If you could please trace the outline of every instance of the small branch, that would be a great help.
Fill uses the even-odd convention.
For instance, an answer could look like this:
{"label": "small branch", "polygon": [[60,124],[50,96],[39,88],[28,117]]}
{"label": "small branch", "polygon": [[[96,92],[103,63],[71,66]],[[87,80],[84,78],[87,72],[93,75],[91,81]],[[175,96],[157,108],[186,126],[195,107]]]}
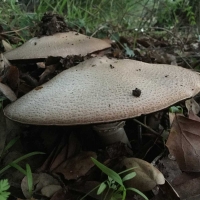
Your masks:
{"label": "small branch", "polygon": [[133,120],[147,129],[154,134],[160,137],[163,137],[161,135],[152,129],[148,126],[144,124],[136,119],[133,119]]}

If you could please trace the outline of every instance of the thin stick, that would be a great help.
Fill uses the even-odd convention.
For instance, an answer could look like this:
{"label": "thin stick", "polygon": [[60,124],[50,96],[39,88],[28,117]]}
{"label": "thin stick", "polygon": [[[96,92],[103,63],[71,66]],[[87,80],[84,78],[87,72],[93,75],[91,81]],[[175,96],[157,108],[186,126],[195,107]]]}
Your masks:
{"label": "thin stick", "polygon": [[133,120],[141,125],[149,130],[149,131],[158,136],[161,137],[161,135],[148,126],[144,124],[136,119],[133,119]]}

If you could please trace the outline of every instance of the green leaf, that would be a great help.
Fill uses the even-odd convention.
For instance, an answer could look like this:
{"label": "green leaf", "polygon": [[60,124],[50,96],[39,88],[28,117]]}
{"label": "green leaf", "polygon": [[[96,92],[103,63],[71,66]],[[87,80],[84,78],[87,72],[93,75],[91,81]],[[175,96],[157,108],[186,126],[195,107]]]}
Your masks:
{"label": "green leaf", "polygon": [[10,187],[10,186],[7,179],[2,179],[4,180],[0,180],[0,193],[9,189]]}
{"label": "green leaf", "polygon": [[136,176],[136,172],[132,172],[123,177],[122,182],[123,180],[123,182],[131,179],[135,177]]}
{"label": "green leaf", "polygon": [[97,195],[101,195],[99,194],[103,193],[107,186],[104,182],[102,182],[98,189],[97,194]]}
{"label": "green leaf", "polygon": [[171,106],[169,109],[170,112],[173,113],[183,113],[183,108],[180,106]]}
{"label": "green leaf", "polygon": [[3,179],[5,180],[0,180],[0,200],[7,200],[8,196],[9,198],[10,192],[7,192],[7,191],[10,187],[10,186],[7,179]]}
{"label": "green leaf", "polygon": [[121,195],[123,194],[118,193],[114,193],[111,198],[111,200],[121,200],[123,196]]}
{"label": "green leaf", "polygon": [[135,54],[134,54],[133,50],[132,50],[128,47],[126,43],[124,43],[125,54],[130,57],[134,57]]}
{"label": "green leaf", "polygon": [[128,188],[125,190],[129,190],[134,192],[138,194],[144,198],[146,200],[147,200],[149,199],[145,196],[147,195],[145,195],[141,192],[138,190],[134,188]]}
{"label": "green leaf", "polygon": [[92,157],[91,158],[93,162],[94,162],[97,167],[101,169],[101,171],[108,175],[110,177],[116,182],[120,185],[124,187],[121,177],[114,171],[111,169],[107,167]]}

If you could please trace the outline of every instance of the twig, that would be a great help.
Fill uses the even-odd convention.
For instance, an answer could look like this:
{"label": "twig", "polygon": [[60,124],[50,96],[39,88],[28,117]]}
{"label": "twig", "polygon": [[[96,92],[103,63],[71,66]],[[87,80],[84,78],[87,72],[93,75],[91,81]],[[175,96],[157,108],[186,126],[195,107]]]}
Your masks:
{"label": "twig", "polygon": [[161,135],[148,126],[144,124],[136,119],[133,119],[133,120],[141,125],[149,130],[149,131],[158,136],[161,137]]}
{"label": "twig", "polygon": [[101,26],[89,37],[92,37],[99,31],[104,28],[105,28],[104,24],[103,26]]}
{"label": "twig", "polygon": [[0,33],[1,34],[13,33],[20,32],[20,31],[28,28],[28,26],[25,27],[17,30],[12,31],[8,31]]}

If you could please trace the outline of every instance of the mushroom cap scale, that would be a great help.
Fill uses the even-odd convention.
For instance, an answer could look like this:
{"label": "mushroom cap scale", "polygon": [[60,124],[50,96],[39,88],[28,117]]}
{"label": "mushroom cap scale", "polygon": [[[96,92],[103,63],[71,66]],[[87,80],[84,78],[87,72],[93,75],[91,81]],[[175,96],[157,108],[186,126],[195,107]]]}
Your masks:
{"label": "mushroom cap scale", "polygon": [[[176,66],[160,64],[148,64],[143,62],[125,59],[125,60],[110,59],[106,57],[97,57],[85,61],[74,67],[64,71],[48,82],[42,85],[39,90],[33,90],[5,108],[5,115],[12,120],[28,124],[53,125],[67,125],[86,124],[110,122],[134,117],[154,112],[165,108],[177,102],[193,96],[200,91],[200,76],[196,73],[190,70]],[[140,97],[133,96],[131,91],[138,87],[141,91]]]}
{"label": "mushroom cap scale", "polygon": [[76,32],[67,32],[65,33],[57,33],[53,35],[49,36],[44,36],[40,38],[35,37],[31,39],[25,43],[21,46],[8,52],[4,53],[4,56],[9,60],[32,59],[42,59],[46,58],[50,56],[57,57],[63,57],[63,58],[69,55],[79,55],[84,56],[93,52],[101,50],[110,47],[110,44],[103,40],[83,35]]}

